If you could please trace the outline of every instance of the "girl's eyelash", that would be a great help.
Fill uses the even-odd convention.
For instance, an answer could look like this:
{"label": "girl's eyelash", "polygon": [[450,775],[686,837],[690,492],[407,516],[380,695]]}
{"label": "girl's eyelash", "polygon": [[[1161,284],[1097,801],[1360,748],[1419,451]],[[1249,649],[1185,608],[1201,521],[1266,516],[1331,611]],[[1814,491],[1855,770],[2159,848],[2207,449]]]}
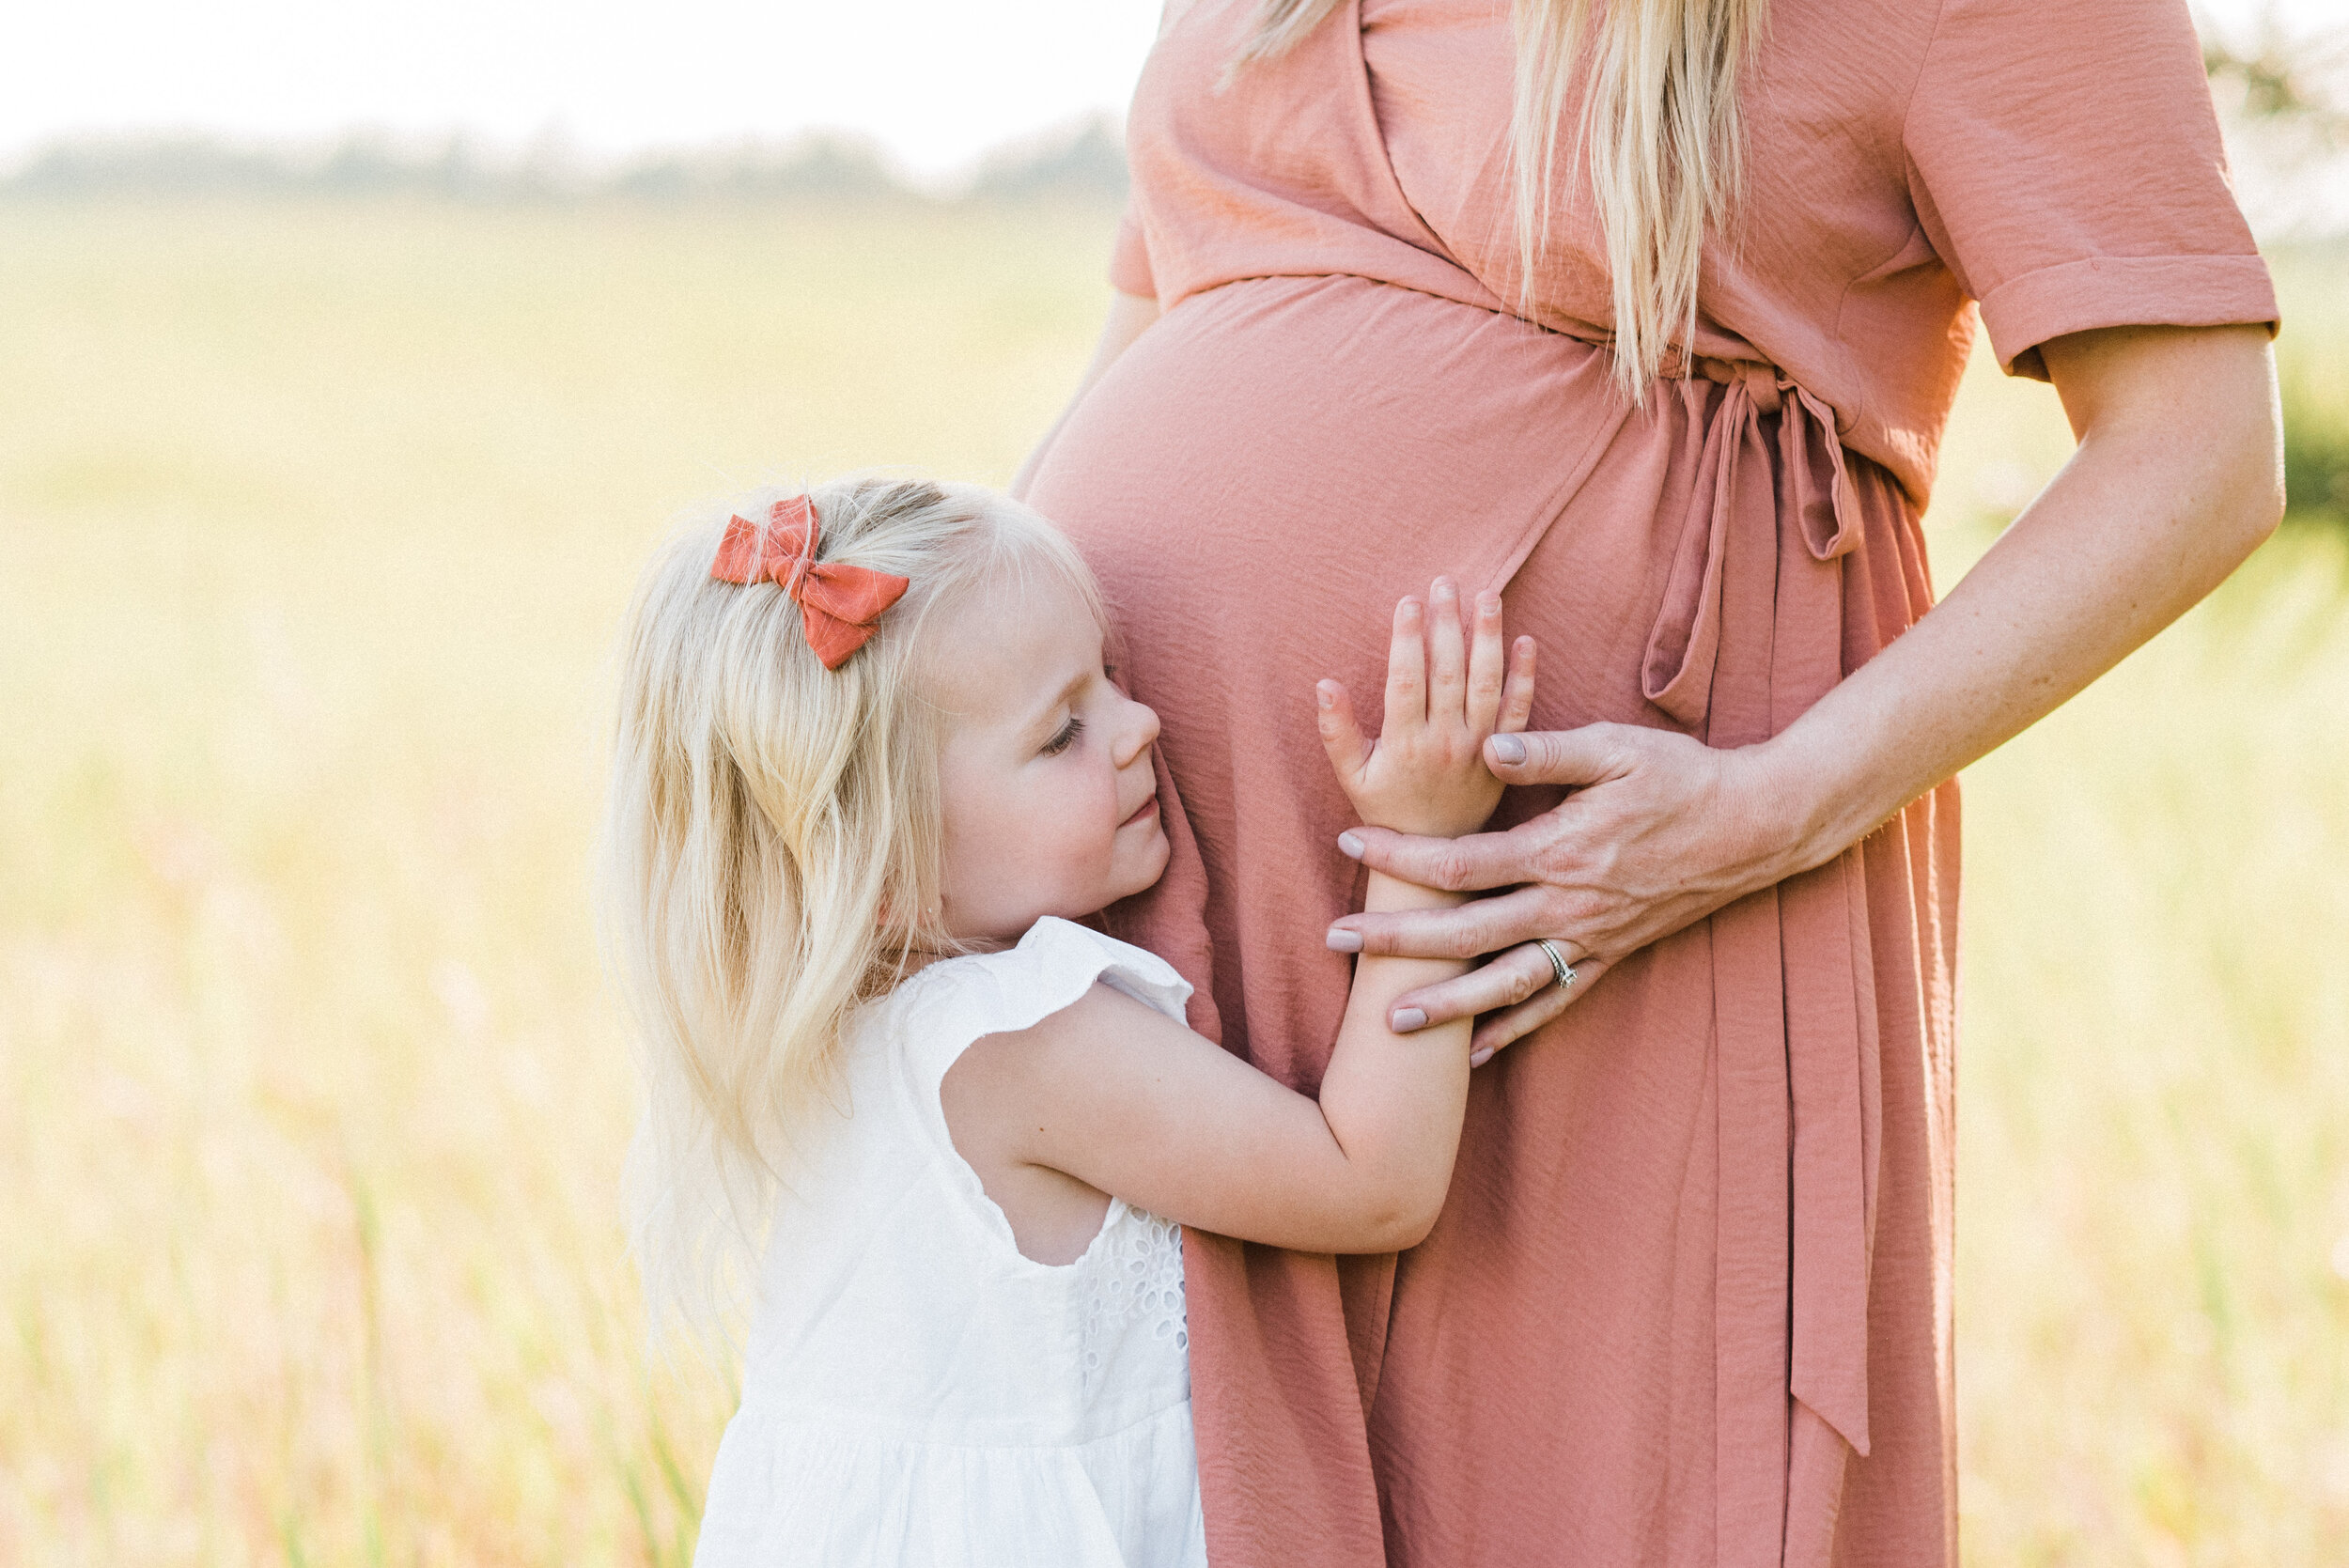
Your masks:
{"label": "girl's eyelash", "polygon": [[1071,715],[1066,723],[1048,741],[1043,750],[1045,755],[1058,755],[1066,750],[1082,731],[1085,723],[1081,716]]}

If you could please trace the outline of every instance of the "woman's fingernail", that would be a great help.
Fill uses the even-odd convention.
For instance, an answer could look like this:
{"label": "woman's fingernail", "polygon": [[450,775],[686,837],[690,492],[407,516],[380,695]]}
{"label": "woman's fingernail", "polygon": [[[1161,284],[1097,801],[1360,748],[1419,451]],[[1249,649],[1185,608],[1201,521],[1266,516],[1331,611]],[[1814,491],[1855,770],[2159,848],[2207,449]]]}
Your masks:
{"label": "woman's fingernail", "polygon": [[1364,846],[1359,836],[1350,831],[1340,833],[1337,842],[1337,846],[1341,851],[1349,857],[1359,860],[1362,855]]}
{"label": "woman's fingernail", "polygon": [[1316,688],[1317,705],[1324,709],[1329,709],[1333,704],[1333,694],[1326,686]]}
{"label": "woman's fingernail", "polygon": [[1495,757],[1503,764],[1515,765],[1523,763],[1526,759],[1526,750],[1522,737],[1512,734],[1500,734],[1492,737],[1490,742]]}
{"label": "woman's fingernail", "polygon": [[1399,1033],[1412,1032],[1423,1027],[1427,1020],[1423,1011],[1418,1008],[1400,1008],[1392,1014],[1391,1023],[1392,1031]]}
{"label": "woman's fingernail", "polygon": [[1330,950],[1344,953],[1359,953],[1362,945],[1361,938],[1357,932],[1340,928],[1330,928],[1326,935],[1326,944]]}
{"label": "woman's fingernail", "polygon": [[1493,1048],[1479,1048],[1471,1053],[1469,1060],[1472,1068],[1481,1066],[1490,1060],[1494,1053]]}

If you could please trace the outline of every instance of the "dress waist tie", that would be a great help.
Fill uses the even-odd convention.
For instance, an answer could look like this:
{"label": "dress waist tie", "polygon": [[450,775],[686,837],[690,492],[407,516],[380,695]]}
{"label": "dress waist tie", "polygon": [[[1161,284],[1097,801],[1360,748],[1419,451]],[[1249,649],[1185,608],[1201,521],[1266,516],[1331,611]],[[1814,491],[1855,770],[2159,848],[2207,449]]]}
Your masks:
{"label": "dress waist tie", "polygon": [[[1867,1317],[1881,1117],[1877,1028],[1862,861],[1857,846],[1830,862],[1734,903],[1711,917],[1719,1180],[1716,1260],[1716,1370],[1719,1562],[1737,1565],[1823,1560],[1845,1452],[1868,1453]],[[1644,652],[1643,694],[1713,747],[1749,746],[1781,732],[1844,676],[1843,559],[1862,538],[1858,495],[1830,409],[1767,364],[1702,359],[1668,371],[1657,396],[1680,395],[1703,433],[1695,481],[1663,604]],[[1789,1394],[1842,1440],[1806,1425]]]}

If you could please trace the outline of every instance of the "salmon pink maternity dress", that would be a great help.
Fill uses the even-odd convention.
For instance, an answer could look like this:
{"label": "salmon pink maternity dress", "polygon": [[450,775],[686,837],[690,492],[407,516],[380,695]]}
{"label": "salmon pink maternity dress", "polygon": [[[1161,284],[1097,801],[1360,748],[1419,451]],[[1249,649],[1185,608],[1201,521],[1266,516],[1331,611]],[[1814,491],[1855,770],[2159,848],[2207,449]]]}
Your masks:
{"label": "salmon pink maternity dress", "polygon": [[[1284,56],[1218,84],[1256,13],[1255,0],[1174,0],[1139,86],[1128,129],[1134,196],[1112,277],[1165,309],[1069,415],[1029,494],[1079,539],[1112,596],[1132,689],[1162,715],[1163,800],[1177,855],[1161,885],[1112,919],[1196,986],[1191,1022],[1289,1084],[1315,1089],[1347,994],[1351,961],[1324,949],[1325,925],[1356,906],[1359,869],[1333,846],[1351,815],[1315,739],[1312,689],[1326,675],[1376,692],[1392,602],[1441,573],[1505,591],[1511,628],[1542,643],[1538,728],[1608,721],[1673,728],[1725,748],[1765,740],[1910,625],[1932,602],[1919,519],[1978,312],[2003,364],[2030,374],[2047,337],[2116,324],[2271,322],[2270,284],[2229,192],[2198,49],[2181,0],[1772,0],[1767,39],[1742,80],[1749,170],[1738,226],[1707,251],[1694,351],[1635,409],[1610,385],[1604,254],[1588,204],[1563,176],[1530,302],[1518,272],[1505,167],[1512,39],[1505,0],[1353,0]],[[1742,901],[1614,967],[1574,1008],[1475,1075],[1455,1180],[1434,1234],[1402,1258],[1304,1256],[1194,1234],[1186,1241],[1196,1421],[1210,1558],[1221,1568],[1520,1568],[1527,1564],[1952,1563],[1954,1560],[1952,1279],[1957,795],[1944,784],[1830,864]],[[1512,790],[1502,822],[1555,805],[1557,791]]]}

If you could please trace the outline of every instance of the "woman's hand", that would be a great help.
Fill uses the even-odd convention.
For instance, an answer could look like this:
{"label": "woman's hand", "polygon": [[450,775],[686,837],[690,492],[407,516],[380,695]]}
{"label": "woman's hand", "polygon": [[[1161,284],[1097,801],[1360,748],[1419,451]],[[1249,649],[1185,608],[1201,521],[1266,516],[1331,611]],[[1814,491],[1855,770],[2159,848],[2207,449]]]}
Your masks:
{"label": "woman's hand", "polygon": [[1438,578],[1427,606],[1407,596],[1394,610],[1381,734],[1373,741],[1363,738],[1349,692],[1336,680],[1323,680],[1317,688],[1319,735],[1337,778],[1364,822],[1408,832],[1443,836],[1470,832],[1489,819],[1504,785],[1487,768],[1482,750],[1494,734],[1521,731],[1530,719],[1534,688],[1534,646],[1532,638],[1519,638],[1511,665],[1504,673],[1501,598],[1488,591],[1476,601],[1472,640],[1464,638],[1457,587],[1450,578]]}
{"label": "woman's hand", "polygon": [[[1717,753],[1686,737],[1613,724],[1523,737],[1524,761],[1506,761],[1507,737],[1486,742],[1493,770],[1506,782],[1563,784],[1579,791],[1548,815],[1506,832],[1438,844],[1358,830],[1361,859],[1392,876],[1448,890],[1518,889],[1446,912],[1349,916],[1330,928],[1337,949],[1451,957],[1501,951],[1484,970],[1397,998],[1398,1027],[1486,1012],[1472,1049],[1486,1055],[1558,1014],[1613,962],[1747,893],[1828,861],[1921,795],[2057,706],[2211,590],[2273,530],[2282,508],[2279,425],[2264,327],[2106,329],[2052,338],[2039,347],[2081,444],[2070,463],[1946,598],[1767,743]],[[1559,988],[1533,937],[1551,938],[1579,972],[1575,986]]]}
{"label": "woman's hand", "polygon": [[[1492,952],[1493,961],[1461,977],[1398,997],[1393,1023],[1403,1031],[1480,1014],[1470,1058],[1475,1063],[1558,1016],[1620,958],[1802,868],[1807,849],[1786,824],[1795,816],[1768,770],[1767,747],[1718,751],[1676,733],[1601,723],[1574,731],[1497,736],[1486,745],[1486,761],[1503,783],[1563,784],[1576,791],[1555,809],[1507,831],[1447,840],[1361,828],[1342,836],[1340,846],[1373,868],[1404,880],[1450,891],[1516,890],[1450,909],[1346,916],[1330,927],[1330,945],[1337,950],[1460,958]],[[1576,973],[1575,985],[1560,986],[1537,938],[1550,939]]]}

